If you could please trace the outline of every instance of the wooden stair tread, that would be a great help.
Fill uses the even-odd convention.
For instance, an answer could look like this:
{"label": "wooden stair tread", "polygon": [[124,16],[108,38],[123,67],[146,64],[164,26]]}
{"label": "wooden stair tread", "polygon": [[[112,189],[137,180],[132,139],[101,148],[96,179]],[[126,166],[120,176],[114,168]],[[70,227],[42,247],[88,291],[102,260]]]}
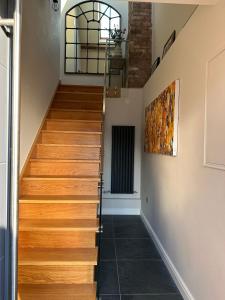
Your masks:
{"label": "wooden stair tread", "polygon": [[30,180],[53,180],[64,181],[68,180],[83,181],[99,181],[100,179],[100,177],[92,176],[63,176],[63,177],[59,175],[41,175],[37,176],[31,175],[27,175],[23,177],[23,180],[29,181]]}
{"label": "wooden stair tread", "polygon": [[19,226],[19,230],[22,231],[97,231],[99,226],[99,221],[96,217],[96,219],[84,219],[86,220],[80,219],[43,219],[20,219]]}
{"label": "wooden stair tread", "polygon": [[18,258],[19,256],[19,266],[48,266],[53,265],[62,266],[85,265],[97,265],[97,256],[98,248],[70,248],[66,249],[66,248],[61,249],[53,248],[20,248]]}
{"label": "wooden stair tread", "polygon": [[101,146],[101,145],[83,144],[51,144],[41,143],[43,144],[38,143],[37,146],[41,145],[41,146],[45,145],[43,146],[60,147],[77,147],[92,148],[100,148]]}
{"label": "wooden stair tread", "polygon": [[36,162],[53,163],[98,163],[102,162],[100,160],[86,159],[46,159],[48,158],[44,159],[45,158],[40,159],[36,158],[38,159],[32,158],[34,159],[30,159],[30,162]]}
{"label": "wooden stair tread", "polygon": [[19,292],[19,300],[56,300],[54,299],[61,300],[65,299],[76,300],[96,300],[96,284],[94,283],[92,284],[50,284],[46,285],[42,284],[20,284],[18,288]]}
{"label": "wooden stair tread", "polygon": [[92,196],[84,195],[78,196],[79,195],[74,195],[66,196],[68,195],[63,196],[59,195],[50,195],[30,196],[22,195],[20,198],[20,203],[99,203],[99,197],[94,195]]}
{"label": "wooden stair tread", "polygon": [[98,207],[100,200],[98,189],[100,178],[102,124],[104,120],[103,109],[103,87],[60,86],[55,95],[53,103],[49,110],[33,149],[20,182],[20,196],[19,201],[20,217],[19,221],[18,290],[18,300],[96,300],[96,285],[94,281],[94,271],[98,261],[98,249],[96,245],[96,234],[99,230]]}
{"label": "wooden stair tread", "polygon": [[51,108],[50,111],[64,111],[69,112],[67,111],[72,112],[78,112],[93,113],[102,113],[102,110],[96,110],[80,109],[74,109],[58,108]]}
{"label": "wooden stair tread", "polygon": [[81,120],[71,119],[67,119],[51,118],[47,118],[46,121],[51,122],[51,121],[56,122],[54,121],[61,122],[69,122],[78,123],[82,122],[87,123],[101,123],[104,121],[100,120]]}
{"label": "wooden stair tread", "polygon": [[63,93],[68,94],[73,94],[78,95],[76,94],[88,95],[86,94],[91,95],[102,95],[102,93],[100,92],[90,92],[74,91],[63,91],[57,90],[57,92],[55,93],[60,94],[65,94]]}
{"label": "wooden stair tread", "polygon": [[42,133],[55,133],[62,134],[60,133],[67,134],[75,134],[94,135],[92,134],[97,135],[102,135],[102,132],[100,131],[89,131],[91,132],[87,131],[73,131],[57,130],[44,130],[46,129],[42,130]]}

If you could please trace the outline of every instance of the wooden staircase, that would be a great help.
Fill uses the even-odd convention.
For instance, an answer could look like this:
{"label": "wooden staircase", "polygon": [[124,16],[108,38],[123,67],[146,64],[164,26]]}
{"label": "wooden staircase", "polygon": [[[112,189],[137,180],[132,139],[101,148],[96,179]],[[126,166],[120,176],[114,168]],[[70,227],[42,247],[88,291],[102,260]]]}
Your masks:
{"label": "wooden staircase", "polygon": [[102,121],[103,89],[99,87],[73,86],[66,86],[60,85],[33,150],[31,156],[21,179],[20,188],[19,215],[19,250],[18,273],[19,294],[17,299],[24,300],[96,300],[96,286],[94,275],[97,263],[98,251],[96,244],[96,234],[99,229],[99,222],[97,216],[97,210],[100,201],[98,187],[100,179],[102,132]]}

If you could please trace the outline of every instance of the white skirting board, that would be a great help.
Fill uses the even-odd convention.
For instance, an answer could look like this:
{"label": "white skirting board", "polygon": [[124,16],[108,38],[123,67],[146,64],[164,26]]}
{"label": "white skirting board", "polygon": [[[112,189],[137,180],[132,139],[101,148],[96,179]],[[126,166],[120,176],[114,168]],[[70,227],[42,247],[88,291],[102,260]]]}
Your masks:
{"label": "white skirting board", "polygon": [[105,215],[140,215],[140,209],[124,208],[103,208],[102,210],[102,214]]}
{"label": "white skirting board", "polygon": [[116,198],[114,199],[110,198],[103,198],[102,209],[102,213],[106,215],[140,215],[141,204],[141,200],[139,199],[132,199],[126,198],[128,199]]}
{"label": "white skirting board", "polygon": [[195,300],[190,291],[183,280],[173,263],[164,248],[155,232],[147,219],[142,211],[141,211],[140,215],[149,233],[159,252],[166,266],[178,288],[184,299],[185,300]]}

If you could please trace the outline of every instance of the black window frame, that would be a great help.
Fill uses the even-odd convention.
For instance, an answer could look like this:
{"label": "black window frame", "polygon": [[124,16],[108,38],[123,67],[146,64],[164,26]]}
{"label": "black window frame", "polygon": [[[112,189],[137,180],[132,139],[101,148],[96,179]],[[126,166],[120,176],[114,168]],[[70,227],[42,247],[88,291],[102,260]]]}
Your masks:
{"label": "black window frame", "polygon": [[[75,75],[102,75],[105,73],[101,73],[99,69],[99,62],[106,59],[100,57],[100,51],[101,47],[106,45],[106,41],[100,42],[101,38],[99,37],[101,36],[100,32],[104,30],[108,30],[110,32],[111,28],[111,20],[116,17],[109,17],[106,13],[108,9],[114,10],[118,14],[119,22],[121,29],[121,14],[114,7],[109,4],[102,1],[92,1],[88,0],[79,3],[75,5],[68,10],[65,15],[65,38],[64,61],[64,73],[70,75],[68,74]],[[72,30],[76,31],[76,33],[80,30],[87,30],[87,43],[83,43],[75,42],[67,42],[67,30]],[[75,28],[67,27],[67,16],[73,17],[77,19],[84,15],[87,21],[87,27],[80,27],[74,26]],[[88,34],[90,30],[98,31],[98,43],[88,43]],[[77,56],[78,50],[78,45],[85,44],[87,48],[87,57],[83,58]],[[73,57],[67,56],[67,46],[68,44],[76,45],[76,56],[74,55]],[[88,64],[91,59],[97,61],[97,72],[88,72]],[[77,65],[78,60],[86,60],[86,72],[78,72]],[[97,57],[95,58],[89,57],[88,53],[89,51],[89,45],[95,45],[97,49]],[[100,22],[103,16],[108,17],[109,21],[109,29],[102,29],[100,25]],[[67,71],[67,60],[71,59],[74,60],[74,64],[75,68],[74,72]],[[81,6],[87,3],[92,3],[93,10],[82,11],[84,10],[81,7]],[[88,26],[90,22],[99,22],[99,29],[89,28]],[[76,8],[79,7],[81,13],[77,16],[73,16],[70,12]],[[88,20],[85,14],[93,11],[93,20]],[[100,3],[107,7],[103,13],[100,9]],[[97,13],[97,15],[102,17],[98,17],[98,20],[95,20],[94,13]],[[98,6],[98,10],[95,9],[95,5],[97,2]]]}

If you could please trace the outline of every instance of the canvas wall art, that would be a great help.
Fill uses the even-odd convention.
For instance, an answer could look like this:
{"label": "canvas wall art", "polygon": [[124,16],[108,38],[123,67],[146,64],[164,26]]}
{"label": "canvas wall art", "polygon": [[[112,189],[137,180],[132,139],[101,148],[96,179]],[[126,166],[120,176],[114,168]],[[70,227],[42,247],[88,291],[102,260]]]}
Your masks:
{"label": "canvas wall art", "polygon": [[145,152],[161,154],[173,156],[177,156],[177,142],[178,120],[178,111],[179,89],[179,80],[176,80],[169,85],[157,98],[146,107],[145,114]]}

